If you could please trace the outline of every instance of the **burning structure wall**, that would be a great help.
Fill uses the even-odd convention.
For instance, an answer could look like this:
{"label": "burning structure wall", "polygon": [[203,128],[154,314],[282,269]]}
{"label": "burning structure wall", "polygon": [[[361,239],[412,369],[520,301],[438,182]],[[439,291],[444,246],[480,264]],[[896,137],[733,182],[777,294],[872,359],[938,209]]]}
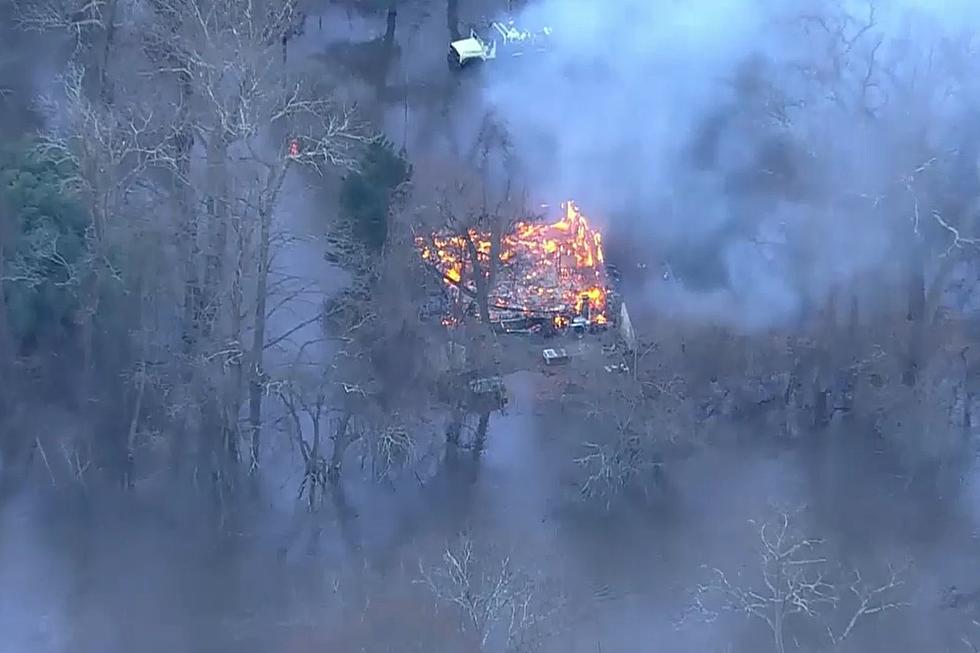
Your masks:
{"label": "burning structure wall", "polygon": [[[580,315],[593,324],[605,324],[607,320],[607,281],[600,233],[590,227],[587,220],[575,204],[570,201],[562,205],[563,217],[554,223],[518,222],[509,233],[500,234],[495,266],[490,264],[495,241],[493,235],[472,229],[460,234],[443,233],[420,237],[416,241],[423,259],[434,267],[448,284],[470,299],[477,296],[476,273],[493,282],[487,293],[494,320],[519,316],[551,318],[558,327]],[[476,251],[477,265],[471,260]]]}

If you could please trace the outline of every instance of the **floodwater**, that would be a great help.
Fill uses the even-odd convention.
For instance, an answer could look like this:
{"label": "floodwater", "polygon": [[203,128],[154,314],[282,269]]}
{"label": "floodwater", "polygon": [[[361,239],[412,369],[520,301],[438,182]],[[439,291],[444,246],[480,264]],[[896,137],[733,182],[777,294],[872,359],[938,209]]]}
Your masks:
{"label": "floodwater", "polygon": [[[526,371],[507,378],[513,400],[505,414],[492,416],[483,455],[466,450],[437,464],[429,476],[415,475],[387,486],[374,483],[347,484],[346,507],[329,502],[314,514],[271,495],[281,486],[282,498],[296,493],[292,482],[265,489],[262,503],[245,508],[218,533],[193,490],[152,497],[133,496],[96,510],[83,500],[56,494],[17,497],[0,514],[0,652],[319,651],[350,628],[350,614],[373,615],[367,606],[404,596],[419,597],[419,562],[437,564],[443,548],[463,530],[497,557],[510,556],[517,567],[550,582],[548,602],[562,605],[548,651],[724,651],[726,646],[765,646],[760,626],[734,618],[687,628],[676,625],[705,565],[749,573],[755,560],[756,533],[747,520],[765,515],[768,504],[808,505],[807,524],[846,563],[877,572],[888,561],[914,560],[907,597],[914,605],[900,615],[883,615],[860,631],[873,651],[885,640],[894,651],[955,650],[962,633],[961,614],[940,608],[942,591],[952,584],[969,593],[978,578],[976,482],[970,474],[911,477],[900,472],[884,443],[842,430],[802,445],[777,446],[743,437],[740,444],[714,448],[669,466],[663,491],[642,505],[623,506],[610,514],[576,504],[572,459],[577,451],[564,430],[547,428],[534,412],[538,375]],[[381,630],[366,628],[342,650],[382,650]],[[420,624],[414,638],[438,637]]]}
{"label": "floodwater", "polygon": [[[750,575],[757,562],[754,519],[765,515],[769,504],[808,505],[807,524],[843,563],[879,575],[889,561],[913,560],[905,600],[913,604],[900,614],[883,614],[858,631],[853,650],[911,652],[963,651],[971,614],[941,608],[942,593],[953,584],[966,594],[980,589],[980,479],[972,465],[910,475],[895,459],[887,444],[846,425],[801,444],[775,446],[766,432],[733,425],[741,437],[669,465],[664,488],[647,502],[624,504],[611,513],[577,503],[574,464],[580,434],[535,412],[540,376],[526,371],[507,378],[513,401],[504,415],[492,415],[483,452],[463,450],[448,459],[436,458],[391,484],[347,480],[343,500],[329,500],[313,514],[295,500],[299,465],[285,454],[267,465],[263,490],[219,525],[204,490],[165,484],[129,495],[87,500],[75,487],[24,493],[0,505],[0,653],[225,653],[473,650],[444,630],[445,621],[416,606],[426,598],[419,566],[437,565],[444,548],[465,531],[487,551],[489,567],[508,555],[526,573],[550,580],[540,599],[560,606],[546,650],[567,653],[770,651],[760,626],[735,618],[680,628],[677,623],[706,565]],[[442,17],[402,22],[410,44],[392,76],[402,81],[405,103],[390,110],[388,131],[414,155],[441,148],[466,150],[482,113],[474,86],[480,79],[450,80],[445,69]],[[290,57],[311,57],[342,40],[376,38],[380,25],[330,11],[312,18]],[[328,294],[336,272],[322,262],[319,244],[302,239],[292,245],[283,274],[314,274],[321,293]],[[288,227],[299,236],[328,218],[287,202]],[[312,303],[269,325],[276,334],[317,310]],[[412,94],[436,97],[444,112],[420,105]],[[456,94],[445,99],[433,92],[445,86]],[[301,197],[301,188],[289,187],[286,197]]]}

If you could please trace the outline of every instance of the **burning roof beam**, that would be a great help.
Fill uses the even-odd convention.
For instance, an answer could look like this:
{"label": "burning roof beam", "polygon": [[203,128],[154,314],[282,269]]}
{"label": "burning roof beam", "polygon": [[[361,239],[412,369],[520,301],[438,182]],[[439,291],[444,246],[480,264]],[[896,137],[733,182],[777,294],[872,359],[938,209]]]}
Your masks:
{"label": "burning roof beam", "polygon": [[[562,205],[563,217],[554,223],[518,222],[511,233],[502,236],[493,287],[490,291],[489,304],[497,310],[530,315],[552,315],[558,320],[569,316],[587,314],[592,321],[602,324],[606,321],[606,303],[607,283],[600,233],[590,227],[586,218],[574,203],[570,201]],[[469,238],[481,263],[489,263],[492,244],[490,235],[471,229],[463,234],[435,234],[428,238],[416,239],[422,258],[440,272],[445,282],[456,287],[469,296],[476,296],[473,266],[467,254]],[[483,273],[490,266],[480,265],[477,273]]]}

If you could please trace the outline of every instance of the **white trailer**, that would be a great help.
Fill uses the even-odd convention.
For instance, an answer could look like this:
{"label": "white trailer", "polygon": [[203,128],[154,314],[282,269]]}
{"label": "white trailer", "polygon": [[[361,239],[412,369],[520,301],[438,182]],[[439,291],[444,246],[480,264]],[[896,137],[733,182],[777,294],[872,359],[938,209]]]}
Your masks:
{"label": "white trailer", "polygon": [[468,37],[450,43],[448,58],[451,67],[458,69],[477,62],[485,62],[503,56],[521,56],[529,51],[543,51],[552,32],[550,28],[545,28],[537,33],[517,28],[512,20],[491,22],[485,34],[478,33],[475,29],[471,29]]}

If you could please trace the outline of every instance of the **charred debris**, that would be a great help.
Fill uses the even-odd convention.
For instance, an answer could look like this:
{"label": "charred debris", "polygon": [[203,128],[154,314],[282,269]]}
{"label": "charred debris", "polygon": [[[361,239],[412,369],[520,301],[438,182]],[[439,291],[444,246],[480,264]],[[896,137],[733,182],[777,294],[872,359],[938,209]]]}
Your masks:
{"label": "charred debris", "polygon": [[[627,308],[621,295],[619,270],[604,259],[601,233],[591,225],[576,203],[569,201],[561,205],[561,218],[555,221],[544,219],[517,221],[499,233],[488,233],[472,228],[422,235],[415,238],[419,255],[438,281],[428,302],[419,310],[423,320],[440,320],[447,331],[448,348],[444,368],[468,369],[465,349],[454,332],[489,317],[489,328],[499,336],[520,336],[524,343],[515,347],[535,356],[545,367],[559,366],[585,353],[600,353],[606,372],[629,372],[628,363],[617,362],[636,347]],[[471,393],[485,397],[502,396],[500,377],[476,375],[469,379]]]}

